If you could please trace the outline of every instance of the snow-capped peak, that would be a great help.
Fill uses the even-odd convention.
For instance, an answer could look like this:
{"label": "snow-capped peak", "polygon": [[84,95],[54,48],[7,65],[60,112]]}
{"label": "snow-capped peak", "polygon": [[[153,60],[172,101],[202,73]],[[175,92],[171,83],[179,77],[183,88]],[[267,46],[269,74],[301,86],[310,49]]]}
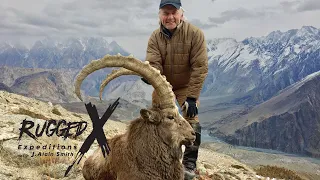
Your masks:
{"label": "snow-capped peak", "polygon": [[215,39],[212,39],[207,41],[208,46],[208,56],[214,56],[225,53],[228,49],[236,47],[239,43],[234,39],[230,38],[219,38]]}
{"label": "snow-capped peak", "polygon": [[318,35],[319,35],[319,33],[320,31],[316,28],[312,26],[304,26],[298,31],[300,31],[311,34]]}

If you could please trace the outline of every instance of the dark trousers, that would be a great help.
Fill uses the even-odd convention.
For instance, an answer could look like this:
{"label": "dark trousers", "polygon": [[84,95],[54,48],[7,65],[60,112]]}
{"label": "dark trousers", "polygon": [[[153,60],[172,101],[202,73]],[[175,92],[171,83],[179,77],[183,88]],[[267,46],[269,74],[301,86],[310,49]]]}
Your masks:
{"label": "dark trousers", "polygon": [[200,122],[192,124],[191,125],[196,133],[196,139],[193,145],[190,145],[186,146],[186,147],[183,159],[183,165],[187,168],[191,170],[194,170],[196,167],[196,162],[198,158],[198,153],[199,147],[201,143],[201,127],[199,123]]}

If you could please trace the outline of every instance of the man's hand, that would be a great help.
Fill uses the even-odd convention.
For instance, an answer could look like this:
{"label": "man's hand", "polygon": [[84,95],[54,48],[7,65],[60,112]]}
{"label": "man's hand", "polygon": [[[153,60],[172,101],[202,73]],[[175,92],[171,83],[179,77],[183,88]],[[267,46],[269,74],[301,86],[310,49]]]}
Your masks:
{"label": "man's hand", "polygon": [[149,85],[151,85],[145,78],[141,78],[141,80],[145,83]]}
{"label": "man's hand", "polygon": [[187,116],[191,118],[195,117],[198,113],[198,109],[197,107],[196,100],[195,98],[187,97],[186,101],[183,103],[182,108],[183,109],[187,112]]}

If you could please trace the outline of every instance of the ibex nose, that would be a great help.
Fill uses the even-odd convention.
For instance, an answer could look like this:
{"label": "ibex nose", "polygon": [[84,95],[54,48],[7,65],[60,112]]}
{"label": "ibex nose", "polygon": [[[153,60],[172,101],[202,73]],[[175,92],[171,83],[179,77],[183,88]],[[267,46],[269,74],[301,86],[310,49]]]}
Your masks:
{"label": "ibex nose", "polygon": [[192,132],[192,135],[195,136],[196,136],[196,134],[193,130]]}

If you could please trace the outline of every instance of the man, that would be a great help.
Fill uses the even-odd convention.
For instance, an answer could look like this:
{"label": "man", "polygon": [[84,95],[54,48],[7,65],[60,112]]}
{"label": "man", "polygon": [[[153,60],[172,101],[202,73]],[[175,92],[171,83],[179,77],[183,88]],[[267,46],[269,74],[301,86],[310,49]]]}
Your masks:
{"label": "man", "polygon": [[[148,43],[146,58],[146,61],[149,61],[152,66],[160,70],[161,74],[165,75],[168,81],[173,87],[176,98],[184,113],[183,114],[184,118],[189,122],[196,132],[196,140],[194,144],[186,147],[183,162],[185,169],[185,179],[191,179],[195,176],[194,171],[196,167],[196,163],[198,156],[198,151],[201,141],[201,129],[197,115],[198,113],[199,97],[202,86],[208,71],[208,61],[206,44],[203,32],[199,29],[184,20],[183,11],[180,0],[161,0],[159,10],[160,28],[154,31],[151,36]],[[144,82],[148,83],[145,79],[141,78]],[[154,99],[155,94],[154,92],[153,97]]]}

